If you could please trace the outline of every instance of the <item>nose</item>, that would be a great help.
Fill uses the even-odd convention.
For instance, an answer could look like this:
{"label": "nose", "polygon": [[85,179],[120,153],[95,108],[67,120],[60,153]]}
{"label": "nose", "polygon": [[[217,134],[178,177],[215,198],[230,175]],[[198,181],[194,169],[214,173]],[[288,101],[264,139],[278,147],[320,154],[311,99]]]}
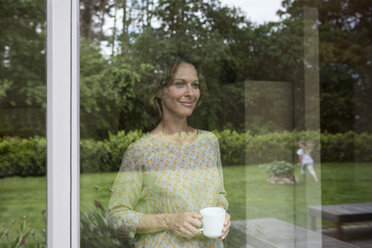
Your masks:
{"label": "nose", "polygon": [[192,86],[191,84],[187,84],[186,87],[186,95],[193,96],[195,96],[195,90]]}

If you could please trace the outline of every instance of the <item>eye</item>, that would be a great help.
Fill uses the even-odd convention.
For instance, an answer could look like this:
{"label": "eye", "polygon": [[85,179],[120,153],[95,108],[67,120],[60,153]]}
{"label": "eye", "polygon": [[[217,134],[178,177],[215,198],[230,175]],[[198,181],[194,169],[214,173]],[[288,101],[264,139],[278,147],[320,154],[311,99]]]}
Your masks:
{"label": "eye", "polygon": [[183,87],[185,83],[181,81],[176,81],[173,83],[176,87],[181,88]]}
{"label": "eye", "polygon": [[192,83],[192,87],[196,89],[199,89],[200,87],[199,83]]}

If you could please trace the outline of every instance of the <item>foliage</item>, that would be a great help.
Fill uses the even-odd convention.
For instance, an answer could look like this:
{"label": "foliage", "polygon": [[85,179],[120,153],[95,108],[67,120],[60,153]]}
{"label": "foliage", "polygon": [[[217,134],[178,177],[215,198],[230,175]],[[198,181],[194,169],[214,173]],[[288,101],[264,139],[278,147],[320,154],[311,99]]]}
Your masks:
{"label": "foliage", "polygon": [[5,177],[14,175],[23,176],[44,176],[46,173],[46,142],[45,138],[41,138],[37,136],[35,137],[26,139],[22,139],[14,137],[5,137],[0,140],[0,177]]}
{"label": "foliage", "polygon": [[261,167],[265,167],[266,169],[266,173],[270,176],[278,177],[283,178],[292,178],[294,174],[294,168],[293,164],[290,163],[285,161],[273,161],[273,162],[266,164],[258,165]]}
{"label": "foliage", "polygon": [[[367,107],[371,105],[371,44],[371,8],[368,1],[326,0],[313,1],[303,0],[282,0],[283,9],[278,12],[282,19],[278,22],[269,22],[259,25],[252,23],[241,10],[225,6],[218,0],[206,0],[116,1],[112,0],[98,1],[81,1],[81,54],[80,58],[81,134],[82,138],[104,139],[120,130],[150,130],[155,124],[145,113],[146,97],[158,69],[160,56],[168,53],[187,55],[200,61],[210,94],[191,118],[190,123],[203,129],[212,130],[234,129],[239,132],[249,129],[253,134],[294,129],[294,127],[282,127],[280,117],[283,109],[294,110],[291,118],[296,120],[296,130],[304,129],[304,34],[303,10],[306,6],[318,8],[319,48],[320,105],[321,132],[340,133],[355,129],[358,133],[371,131],[372,115]],[[0,136],[13,136],[26,137],[45,134],[46,85],[45,80],[45,50],[46,27],[44,2],[39,0],[25,1],[1,1],[0,78]],[[280,98],[283,94],[263,84],[244,92],[244,83],[248,82],[286,82],[291,84],[291,106],[286,106]],[[103,30],[108,19],[113,20],[115,24],[108,30]]]}
{"label": "foliage", "polygon": [[[298,148],[298,140],[305,140],[314,145],[312,152],[312,157],[318,162],[344,162],[348,161],[367,162],[372,162],[372,155],[369,150],[372,145],[372,135],[367,133],[358,134],[352,131],[337,134],[325,133],[320,134],[316,131],[288,132],[288,131],[254,135],[249,132],[240,133],[227,129],[226,130],[213,132],[219,140],[222,161],[223,165],[239,165],[267,163],[273,161],[288,161],[297,162],[297,157],[296,152]],[[7,137],[0,140],[0,177],[19,176],[36,176],[45,175],[46,153],[46,142],[44,138],[36,137],[27,139],[23,139],[12,137]],[[129,145],[144,135],[143,131],[135,131],[127,132],[121,131],[116,134],[109,134],[109,138],[101,141],[97,141],[92,139],[82,139],[80,145],[80,156],[81,172],[85,173],[90,172],[103,172],[118,171],[124,153]]]}
{"label": "foliage", "polygon": [[81,140],[81,172],[102,172],[115,171],[119,170],[122,158],[125,151],[131,143],[132,143],[143,136],[143,133],[140,131],[134,131],[126,133],[123,131],[119,131],[116,135],[110,134],[108,139],[103,141],[87,140]]}
{"label": "foliage", "polygon": [[46,58],[45,54],[46,48],[46,12],[45,1],[41,0],[23,1],[21,0],[9,1],[0,1],[0,62],[0,113],[1,117],[0,126],[0,136],[9,135],[26,136],[43,135],[45,131],[46,82]]}
{"label": "foliage", "polygon": [[[84,248],[94,248],[103,247],[107,248],[122,247],[133,247],[133,241],[129,237],[122,235],[120,231],[111,229],[108,225],[107,214],[107,208],[103,206],[99,201],[93,201],[96,208],[87,212],[81,212],[80,225],[80,235],[81,237],[80,246]],[[14,225],[19,224],[19,230],[12,228],[12,231],[16,232],[14,236],[4,225],[0,232],[0,244],[5,245],[10,248],[24,248],[28,247],[33,248],[42,248],[46,247],[46,230],[37,230],[31,229],[30,225],[27,221],[27,216],[24,216],[22,221],[19,223],[14,222]],[[42,211],[44,222],[46,221],[45,215],[46,213],[44,209]]]}
{"label": "foliage", "polygon": [[125,236],[118,230],[114,230],[108,226],[107,212],[108,214],[107,208],[103,206],[98,200],[94,202],[96,209],[81,213],[80,222],[81,241],[80,245],[84,248],[94,248],[103,247],[107,248],[122,247],[134,247],[132,239],[127,236]]}
{"label": "foliage", "polygon": [[[46,248],[46,233],[45,229],[40,231],[36,231],[30,228],[30,224],[27,221],[27,216],[24,216],[22,222],[18,223],[14,222],[14,225],[19,224],[19,229],[16,231],[15,236],[10,234],[8,229],[4,229],[0,231],[0,240],[2,244],[7,244],[7,247],[12,248]],[[44,223],[46,220],[45,215],[44,216]],[[42,214],[45,214],[44,210]]]}
{"label": "foliage", "polygon": [[245,151],[244,147],[246,143],[246,138],[247,133],[244,133],[240,134],[235,131],[233,131],[228,129],[220,132],[214,131],[214,133],[217,137],[218,138],[220,147],[222,160],[223,164],[228,164],[232,165],[237,164],[244,164],[245,158]]}
{"label": "foliage", "polygon": [[305,0],[285,0],[281,2],[285,11],[279,11],[282,16],[288,16],[287,20],[295,21],[303,18],[303,12],[305,8],[316,8],[318,13],[319,45],[320,102],[321,129],[330,133],[346,132],[349,130],[356,130],[360,132],[371,130],[372,115],[367,106],[371,106],[371,100],[370,96],[372,92],[371,75],[372,61],[370,44],[372,40],[372,32],[370,27],[372,20],[372,6],[368,0],[353,1],[343,0],[319,0],[315,1]]}

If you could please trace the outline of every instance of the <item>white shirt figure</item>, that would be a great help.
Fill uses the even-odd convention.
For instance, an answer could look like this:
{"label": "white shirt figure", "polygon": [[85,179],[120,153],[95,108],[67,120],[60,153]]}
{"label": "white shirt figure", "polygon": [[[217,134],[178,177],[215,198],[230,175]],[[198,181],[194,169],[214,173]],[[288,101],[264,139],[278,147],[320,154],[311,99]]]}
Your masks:
{"label": "white shirt figure", "polygon": [[303,156],[302,157],[301,163],[302,165],[307,164],[313,164],[314,162],[310,155],[311,150],[310,150],[306,152],[301,148],[297,151],[297,155]]}

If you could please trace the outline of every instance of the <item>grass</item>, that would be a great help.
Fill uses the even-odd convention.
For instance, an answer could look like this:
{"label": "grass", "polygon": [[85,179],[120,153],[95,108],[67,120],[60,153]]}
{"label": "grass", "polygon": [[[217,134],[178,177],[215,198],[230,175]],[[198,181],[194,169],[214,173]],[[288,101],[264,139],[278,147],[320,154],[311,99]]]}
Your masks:
{"label": "grass", "polygon": [[[300,176],[300,182],[296,186],[290,185],[274,185],[266,182],[267,176],[264,169],[255,165],[249,166],[224,166],[224,173],[225,185],[230,206],[229,211],[233,220],[273,217],[302,226],[308,226],[307,219],[307,206],[321,204],[332,204],[366,202],[372,202],[372,163],[324,163],[321,167],[315,164],[315,169],[317,173],[321,171],[322,185],[315,183],[312,178],[308,176],[305,181]],[[13,177],[0,179],[0,210],[1,230],[8,229],[10,236],[15,234],[19,228],[19,223],[23,222],[23,216],[27,216],[28,228],[36,230],[36,236],[41,237],[42,231],[45,227],[45,216],[41,211],[46,208],[46,177],[28,178]],[[81,210],[86,211],[94,207],[93,201],[97,200],[107,206],[110,194],[109,190],[117,173],[98,173],[81,175]],[[300,175],[298,167],[295,174]],[[322,223],[327,227],[331,223]]]}

